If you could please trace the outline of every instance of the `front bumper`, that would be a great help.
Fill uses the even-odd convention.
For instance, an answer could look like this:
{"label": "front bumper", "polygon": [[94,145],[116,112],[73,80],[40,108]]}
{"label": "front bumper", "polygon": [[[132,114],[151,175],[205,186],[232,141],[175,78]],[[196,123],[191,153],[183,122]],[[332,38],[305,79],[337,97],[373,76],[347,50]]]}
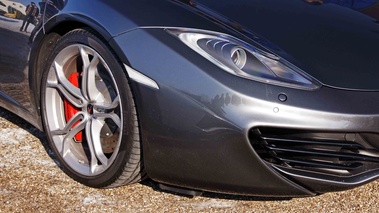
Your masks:
{"label": "front bumper", "polygon": [[[315,91],[305,91],[264,84],[236,77],[221,70],[160,29],[139,29],[115,38],[114,42],[122,51],[124,62],[155,81],[160,89],[152,88],[136,82],[132,82],[141,128],[145,169],[152,179],[162,183],[208,191],[267,196],[309,196],[325,192],[352,188],[377,178],[379,171],[375,161],[379,143],[374,136],[379,132],[379,92],[349,91],[323,87]],[[330,168],[324,169],[315,169],[316,164],[311,168],[304,166],[304,160],[326,165],[339,163],[357,165],[340,156],[335,156],[331,159],[318,156],[320,151],[327,151],[325,144],[291,148],[287,156],[302,149],[310,149],[316,153],[317,157],[301,158],[303,164],[290,163],[269,155],[280,151],[267,150],[266,141],[256,138],[258,129],[272,129],[270,136],[289,139],[283,143],[288,146],[290,140],[333,143],[338,145],[332,145],[333,151],[352,152],[356,151],[345,147],[351,147],[351,143],[356,143],[369,160],[369,166],[365,165],[357,172],[341,171],[337,172]],[[291,135],[274,133],[279,132],[297,132]],[[363,135],[375,135],[369,138],[359,139]],[[303,138],[297,134],[307,133]],[[354,156],[352,161],[361,161]]]}

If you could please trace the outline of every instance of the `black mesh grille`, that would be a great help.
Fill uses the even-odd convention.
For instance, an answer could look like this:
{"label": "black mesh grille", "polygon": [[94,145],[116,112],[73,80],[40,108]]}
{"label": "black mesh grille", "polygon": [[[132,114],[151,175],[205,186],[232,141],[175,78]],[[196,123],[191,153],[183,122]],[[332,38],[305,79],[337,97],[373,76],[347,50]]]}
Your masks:
{"label": "black mesh grille", "polygon": [[251,131],[250,139],[255,150],[262,159],[268,162],[282,167],[300,169],[309,172],[315,172],[333,175],[348,176],[359,174],[375,169],[379,168],[379,151],[371,144],[375,144],[372,140],[378,139],[379,135],[364,133],[336,133],[312,131],[306,131],[286,129],[266,128],[258,128]]}

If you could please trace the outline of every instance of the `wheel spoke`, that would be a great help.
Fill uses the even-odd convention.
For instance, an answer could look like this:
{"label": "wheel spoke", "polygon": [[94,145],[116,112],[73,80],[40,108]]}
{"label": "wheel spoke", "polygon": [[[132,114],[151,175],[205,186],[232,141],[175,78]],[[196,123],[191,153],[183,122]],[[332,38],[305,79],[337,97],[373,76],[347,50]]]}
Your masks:
{"label": "wheel spoke", "polygon": [[119,116],[117,114],[113,113],[96,113],[95,112],[94,117],[98,118],[102,118],[102,120],[106,119],[107,118],[112,119],[115,124],[120,128],[121,128],[121,120]]}
{"label": "wheel spoke", "polygon": [[62,142],[62,149],[61,153],[62,157],[65,157],[68,152],[70,147],[70,143],[76,134],[83,130],[88,122],[84,120],[79,123],[66,134]]}
{"label": "wheel spoke", "polygon": [[52,131],[51,132],[52,135],[64,135],[68,133],[78,121],[83,120],[84,116],[84,113],[82,112],[77,112],[66,124],[63,129],[56,130]]}
{"label": "wheel spoke", "polygon": [[114,109],[119,106],[120,100],[118,94],[115,99],[111,102],[113,103],[108,104],[104,103],[95,103],[94,106],[96,109],[106,110],[109,110]]}
{"label": "wheel spoke", "polygon": [[105,155],[103,151],[100,139],[100,133],[102,128],[104,124],[104,121],[101,121],[96,119],[92,119],[90,123],[89,121],[86,126],[86,136],[88,145],[90,149],[91,158],[90,163],[90,167],[91,173],[94,173],[98,164],[98,159],[101,163],[103,167],[108,165],[108,159]]}
{"label": "wheel spoke", "polygon": [[87,69],[88,68],[90,63],[89,58],[89,54],[87,53],[87,49],[83,47],[79,47],[80,56],[83,63],[83,71]]}
{"label": "wheel spoke", "polygon": [[92,102],[97,100],[97,99],[101,94],[96,86],[97,67],[100,62],[100,60],[97,54],[94,55],[91,61],[89,61],[89,56],[87,52],[81,48],[80,53],[81,51],[81,56],[83,61],[83,65],[82,84],[82,90],[85,97]]}
{"label": "wheel spoke", "polygon": [[81,107],[82,107],[84,102],[82,94],[79,88],[76,87],[69,82],[65,76],[63,72],[62,68],[59,64],[55,62],[54,64],[55,74],[58,81],[49,81],[47,85],[47,87],[55,88],[60,91],[63,96],[71,103],[76,107],[80,108]]}

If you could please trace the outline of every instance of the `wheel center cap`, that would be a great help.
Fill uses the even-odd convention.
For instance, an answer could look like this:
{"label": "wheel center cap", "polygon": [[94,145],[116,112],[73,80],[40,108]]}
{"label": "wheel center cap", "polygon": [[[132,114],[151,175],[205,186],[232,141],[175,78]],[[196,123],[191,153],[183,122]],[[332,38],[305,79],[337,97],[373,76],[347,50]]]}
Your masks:
{"label": "wheel center cap", "polygon": [[93,112],[94,108],[92,104],[88,104],[87,108],[87,112],[91,115],[93,115]]}

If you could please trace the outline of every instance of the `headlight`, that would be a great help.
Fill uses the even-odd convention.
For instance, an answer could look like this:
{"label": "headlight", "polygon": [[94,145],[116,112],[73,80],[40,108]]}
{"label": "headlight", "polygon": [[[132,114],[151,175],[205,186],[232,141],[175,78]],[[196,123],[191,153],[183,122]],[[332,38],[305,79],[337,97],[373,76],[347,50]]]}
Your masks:
{"label": "headlight", "polygon": [[224,70],[232,74],[237,76],[262,82],[272,84],[294,88],[310,90],[318,89],[320,85],[317,81],[298,68],[284,60],[274,55],[258,49],[246,43],[231,36],[208,31],[187,29],[166,29],[169,33],[179,38],[182,42],[207,59]]}

